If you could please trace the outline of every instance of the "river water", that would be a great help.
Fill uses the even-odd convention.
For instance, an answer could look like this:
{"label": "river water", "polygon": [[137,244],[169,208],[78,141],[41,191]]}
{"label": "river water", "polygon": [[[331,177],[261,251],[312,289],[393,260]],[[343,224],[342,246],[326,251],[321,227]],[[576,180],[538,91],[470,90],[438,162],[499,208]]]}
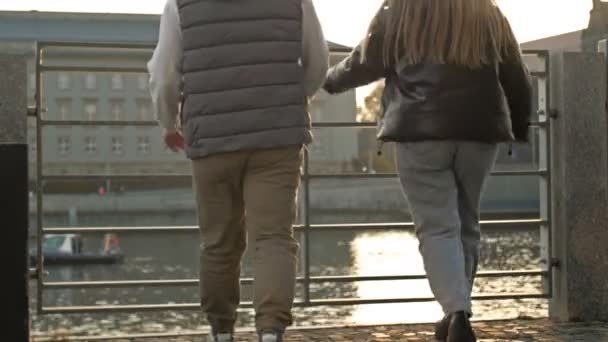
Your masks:
{"label": "river water", "polygon": [[[365,232],[336,231],[311,234],[311,275],[353,275],[366,276],[420,274],[425,273],[413,231]],[[107,266],[73,266],[47,267],[46,282],[73,281],[189,279],[197,278],[197,235],[189,233],[164,234],[126,235],[121,237],[121,246],[128,256],[123,264]],[[33,332],[47,335],[68,331],[76,335],[89,335],[149,332],[174,332],[207,329],[204,318],[195,311],[104,314],[50,315],[37,316],[34,311],[35,304],[32,300]],[[297,326],[309,326],[351,324],[403,323],[431,322],[442,316],[437,303],[414,303],[328,307],[295,308],[294,312]],[[76,305],[198,303],[197,287],[169,287],[164,288],[116,289],[77,289],[44,291],[44,306],[69,306]],[[538,231],[512,227],[504,230],[491,229],[484,232],[481,256],[481,270],[486,271],[540,269]],[[377,299],[381,298],[426,297],[431,295],[427,280],[401,281],[311,284],[311,299],[350,298]],[[484,319],[545,316],[547,308],[546,300],[476,301],[474,309],[477,318]],[[477,279],[474,292],[479,294],[538,293],[542,291],[541,277],[496,278]],[[254,321],[251,310],[241,310],[238,327],[251,327]],[[243,277],[251,277],[250,257],[246,257],[243,268]],[[242,300],[251,301],[251,287],[245,286],[242,291]],[[100,237],[88,237],[84,244],[97,244]],[[298,287],[298,298],[302,297],[302,287]]]}

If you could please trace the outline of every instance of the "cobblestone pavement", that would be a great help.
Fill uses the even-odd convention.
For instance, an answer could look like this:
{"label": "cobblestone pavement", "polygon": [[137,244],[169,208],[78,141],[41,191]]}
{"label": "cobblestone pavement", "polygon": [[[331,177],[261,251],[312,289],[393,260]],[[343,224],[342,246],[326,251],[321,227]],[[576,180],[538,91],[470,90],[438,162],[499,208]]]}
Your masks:
{"label": "cobblestone pavement", "polygon": [[[475,322],[474,326],[480,342],[517,342],[540,341],[563,342],[608,342],[608,323],[579,323],[557,324],[552,323],[547,320],[518,320],[514,321],[503,321]],[[436,341],[433,337],[433,325],[403,325],[335,328],[310,328],[289,330],[284,341],[291,342],[309,341],[316,342],[341,342],[352,341],[357,342],[380,341]],[[203,336],[185,337],[171,337],[167,336],[162,338],[142,338],[114,340],[111,342],[199,342],[206,341]],[[254,333],[250,332],[238,332],[236,342],[249,342],[256,341]],[[41,339],[37,341],[69,341],[73,339]],[[77,341],[87,341],[82,338]]]}

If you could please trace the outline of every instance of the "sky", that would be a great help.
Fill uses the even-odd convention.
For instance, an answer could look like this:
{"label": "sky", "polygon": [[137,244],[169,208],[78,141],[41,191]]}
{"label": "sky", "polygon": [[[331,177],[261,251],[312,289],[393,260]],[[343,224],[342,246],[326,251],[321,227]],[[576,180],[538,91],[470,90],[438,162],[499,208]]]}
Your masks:
{"label": "sky", "polygon": [[[499,4],[509,19],[519,40],[523,42],[582,29],[588,25],[589,11],[592,6],[592,0],[497,0]],[[315,5],[327,39],[341,44],[352,45],[357,43],[364,35],[370,20],[379,5],[379,0],[314,0]],[[32,10],[47,11],[134,13],[160,14],[167,0],[14,0],[0,0],[0,10],[14,10],[27,11]]]}

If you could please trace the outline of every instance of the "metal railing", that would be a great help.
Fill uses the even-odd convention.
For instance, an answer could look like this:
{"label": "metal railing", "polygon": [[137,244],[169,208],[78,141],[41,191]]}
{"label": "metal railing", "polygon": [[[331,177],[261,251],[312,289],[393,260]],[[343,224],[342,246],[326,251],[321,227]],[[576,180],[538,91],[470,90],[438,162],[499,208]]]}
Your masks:
{"label": "metal railing", "polygon": [[[49,175],[43,173],[43,126],[156,126],[157,122],[127,121],[55,121],[42,119],[42,73],[47,72],[106,72],[139,73],[147,72],[145,68],[85,67],[75,66],[49,66],[44,64],[43,53],[46,48],[72,48],[133,49],[152,50],[154,45],[40,42],[36,46],[36,108],[29,113],[36,118],[37,151],[36,176],[38,187],[36,194],[37,220],[37,264],[35,273],[37,280],[37,311],[42,314],[97,312],[121,312],[167,310],[197,310],[200,304],[116,305],[76,306],[64,307],[56,306],[46,307],[43,303],[45,290],[101,288],[119,288],[197,286],[198,279],[55,282],[45,282],[42,243],[45,235],[50,234],[195,232],[199,229],[194,226],[140,227],[117,227],[109,228],[89,227],[67,228],[45,228],[44,223],[43,182],[74,179],[85,180],[117,179],[126,180],[159,179],[167,180],[189,178],[185,176],[167,174],[139,175]],[[530,219],[481,221],[483,226],[511,226],[540,227],[541,237],[541,257],[545,267],[535,270],[491,272],[480,272],[478,277],[485,278],[539,276],[543,279],[544,289],[542,293],[476,295],[473,300],[530,299],[551,297],[552,261],[552,253],[549,241],[551,236],[550,211],[550,199],[549,136],[550,122],[547,108],[549,92],[547,87],[549,75],[548,54],[544,51],[526,51],[525,54],[534,56],[545,63],[542,71],[532,71],[538,83],[539,94],[538,103],[538,121],[532,123],[539,131],[539,164],[537,170],[494,171],[492,175],[498,177],[521,176],[540,176],[540,218]],[[371,276],[311,276],[310,237],[311,232],[333,230],[395,230],[413,228],[413,223],[353,224],[311,224],[310,197],[312,179],[360,179],[396,178],[396,173],[374,174],[311,174],[309,152],[305,151],[303,174],[303,224],[294,228],[302,233],[303,275],[296,280],[304,287],[303,299],[295,303],[296,306],[345,305],[428,302],[435,300],[429,297],[421,298],[397,298],[375,299],[371,298],[323,299],[311,299],[310,289],[312,283],[343,283],[426,279],[425,275]],[[375,123],[331,122],[327,123],[313,123],[313,128],[375,128]],[[242,284],[251,284],[254,279],[242,279]],[[243,308],[251,307],[251,303],[243,303]]]}

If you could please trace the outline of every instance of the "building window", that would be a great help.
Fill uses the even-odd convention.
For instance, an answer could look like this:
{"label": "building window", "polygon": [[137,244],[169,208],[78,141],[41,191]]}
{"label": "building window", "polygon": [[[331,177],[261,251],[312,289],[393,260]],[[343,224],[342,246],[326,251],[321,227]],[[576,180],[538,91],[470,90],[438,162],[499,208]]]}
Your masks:
{"label": "building window", "polygon": [[60,73],[58,76],[57,80],[58,84],[58,88],[61,90],[66,90],[70,89],[71,83],[70,75],[66,73]]}
{"label": "building window", "polygon": [[96,138],[94,137],[85,137],[85,144],[84,148],[86,153],[89,154],[93,154],[97,152],[97,145]]}
{"label": "building window", "polygon": [[150,121],[152,117],[150,102],[148,101],[141,100],[137,102],[137,108],[138,116],[139,120],[144,121]]}
{"label": "building window", "polygon": [[327,153],[328,146],[330,146],[328,133],[332,133],[327,131],[318,131],[315,135],[315,139],[313,143],[310,148],[310,152],[312,152],[313,156],[317,157],[321,156],[326,157]]}
{"label": "building window", "polygon": [[112,137],[112,144],[111,149],[112,147],[112,153],[116,155],[122,155],[123,153],[123,138],[121,137]]}
{"label": "building window", "polygon": [[94,101],[86,101],[84,107],[84,116],[85,120],[91,121],[95,120],[95,119],[97,115],[97,103]]}
{"label": "building window", "polygon": [[96,74],[92,73],[90,73],[85,75],[85,89],[90,90],[95,90],[97,85],[97,79]]}
{"label": "building window", "polygon": [[124,88],[124,80],[123,75],[119,74],[113,74],[111,80],[111,89],[114,90],[123,90]]}
{"label": "building window", "polygon": [[137,142],[137,150],[139,154],[145,155],[150,153],[150,142],[149,137],[138,137]]}
{"label": "building window", "polygon": [[57,99],[58,116],[59,120],[66,121],[71,119],[71,109],[72,105],[71,100],[65,99],[59,99],[58,101]]}
{"label": "building window", "polygon": [[111,104],[111,115],[113,120],[118,121],[124,120],[124,102],[122,101],[112,101]]}
{"label": "building window", "polygon": [[60,155],[67,155],[70,151],[70,138],[68,137],[59,137],[58,140],[58,151]]}

